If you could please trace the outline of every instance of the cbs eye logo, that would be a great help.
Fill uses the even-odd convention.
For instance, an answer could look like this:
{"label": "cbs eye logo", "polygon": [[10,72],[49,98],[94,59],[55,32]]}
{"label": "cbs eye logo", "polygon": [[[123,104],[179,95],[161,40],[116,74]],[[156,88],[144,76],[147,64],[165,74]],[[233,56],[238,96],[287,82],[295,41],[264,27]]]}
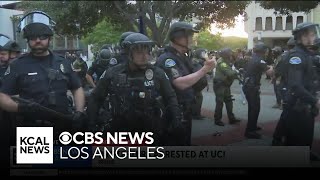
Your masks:
{"label": "cbs eye logo", "polygon": [[60,143],[64,145],[68,145],[72,140],[72,135],[68,132],[62,132],[59,137],[59,139]]}

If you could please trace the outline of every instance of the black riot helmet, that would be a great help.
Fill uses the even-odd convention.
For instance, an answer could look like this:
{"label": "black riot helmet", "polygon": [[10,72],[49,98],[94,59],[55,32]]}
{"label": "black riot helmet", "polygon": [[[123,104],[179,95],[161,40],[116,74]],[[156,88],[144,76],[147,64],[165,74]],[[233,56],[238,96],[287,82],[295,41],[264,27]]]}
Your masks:
{"label": "black riot helmet", "polygon": [[219,53],[221,57],[226,59],[227,60],[231,58],[234,52],[229,48],[225,48],[221,50],[220,53]]}
{"label": "black riot helmet", "polygon": [[168,34],[170,40],[173,41],[174,39],[175,38],[185,36],[192,35],[194,33],[198,33],[199,31],[194,29],[192,25],[192,24],[185,22],[174,22],[170,27]]}
{"label": "black riot helmet", "polygon": [[315,39],[320,38],[320,31],[319,24],[316,24],[308,22],[305,22],[303,23],[298,24],[296,28],[292,31],[292,33],[297,44],[302,44],[302,40],[301,39],[302,35],[306,34],[307,33],[312,33],[314,36],[308,40],[310,41],[307,46],[312,46],[314,42]]}
{"label": "black riot helmet", "polygon": [[1,34],[0,35],[0,50],[5,51],[10,51],[10,49],[8,45],[10,42],[11,41],[9,37],[5,35]]}
{"label": "black riot helmet", "polygon": [[283,53],[283,49],[279,46],[275,46],[272,50],[272,51],[274,54],[275,55],[279,55]]}
{"label": "black riot helmet", "polygon": [[100,51],[104,49],[107,49],[113,53],[114,53],[114,45],[112,44],[104,44],[100,49]]}
{"label": "black riot helmet", "polygon": [[10,52],[21,52],[21,49],[18,43],[14,41],[10,41],[6,44],[6,48],[8,48]]}
{"label": "black riot helmet", "polygon": [[267,52],[268,48],[263,42],[260,42],[256,44],[253,49],[253,52],[258,53],[262,53],[263,54]]}
{"label": "black riot helmet", "polygon": [[132,57],[131,54],[133,50],[142,50],[146,49],[151,53],[152,48],[155,44],[154,41],[150,40],[148,37],[143,34],[139,33],[135,33],[131,34],[124,39],[123,44],[122,42],[124,49],[129,53],[129,57],[132,61]]}
{"label": "black riot helmet", "polygon": [[103,60],[107,60],[111,58],[112,56],[112,52],[108,49],[102,49],[99,54],[100,59]]}
{"label": "black riot helmet", "polygon": [[194,57],[199,59],[203,59],[207,57],[208,57],[208,50],[204,48],[199,48],[195,50],[194,53]]}
{"label": "black riot helmet", "polygon": [[125,32],[121,34],[119,42],[120,47],[123,48],[122,43],[126,37],[136,32],[132,32],[128,31],[129,32]]}
{"label": "black riot helmet", "polygon": [[23,37],[28,39],[28,38],[32,37],[49,36],[53,36],[53,29],[55,25],[55,23],[50,16],[45,13],[41,11],[33,11],[29,13],[28,13],[22,17],[18,26],[18,31],[23,33]]}

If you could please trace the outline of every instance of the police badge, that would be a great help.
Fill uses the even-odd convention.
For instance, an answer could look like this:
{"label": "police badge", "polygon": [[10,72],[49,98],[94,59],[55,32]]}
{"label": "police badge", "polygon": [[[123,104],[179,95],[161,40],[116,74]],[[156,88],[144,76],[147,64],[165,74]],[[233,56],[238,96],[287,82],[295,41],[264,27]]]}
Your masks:
{"label": "police badge", "polygon": [[148,80],[152,80],[153,78],[153,71],[151,69],[147,69],[145,73],[146,79]]}
{"label": "police badge", "polygon": [[63,64],[60,64],[60,69],[62,73],[65,73],[65,69]]}

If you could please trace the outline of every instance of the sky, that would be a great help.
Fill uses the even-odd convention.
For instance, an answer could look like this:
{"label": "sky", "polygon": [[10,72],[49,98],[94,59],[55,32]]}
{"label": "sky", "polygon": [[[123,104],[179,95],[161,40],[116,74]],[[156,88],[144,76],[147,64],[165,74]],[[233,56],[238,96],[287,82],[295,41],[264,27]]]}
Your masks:
{"label": "sky", "polygon": [[219,32],[221,33],[223,37],[232,36],[243,37],[247,38],[248,36],[244,29],[244,17],[240,15],[236,17],[236,19],[235,26],[233,28],[225,29],[219,29],[215,27],[215,24],[211,24],[211,33],[214,34],[218,33]]}

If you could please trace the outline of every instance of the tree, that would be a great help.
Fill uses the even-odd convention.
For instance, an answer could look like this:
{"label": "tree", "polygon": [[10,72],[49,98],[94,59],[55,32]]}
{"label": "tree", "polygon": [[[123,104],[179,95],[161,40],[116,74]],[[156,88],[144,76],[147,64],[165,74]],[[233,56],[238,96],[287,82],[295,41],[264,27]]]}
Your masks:
{"label": "tree", "polygon": [[246,38],[244,38],[231,36],[229,37],[223,37],[222,39],[222,43],[221,43],[223,47],[227,47],[232,49],[234,50],[238,48],[243,49],[247,47],[248,39]]}
{"label": "tree", "polygon": [[83,41],[87,44],[93,44],[92,49],[93,53],[94,52],[98,51],[103,44],[114,44],[118,43],[120,35],[122,34],[121,31],[121,26],[114,24],[108,19],[104,19],[104,20],[100,22],[94,27],[92,32],[88,33],[87,34],[83,39]]}
{"label": "tree", "polygon": [[275,11],[275,13],[284,14],[289,14],[292,12],[309,12],[310,10],[315,8],[320,2],[320,1],[256,1],[260,3],[260,6],[264,8],[265,9],[274,9]]}
{"label": "tree", "polygon": [[191,21],[192,17],[198,19],[197,28],[206,29],[212,23],[217,23],[220,28],[231,27],[233,26],[235,21],[234,17],[245,13],[245,9],[249,2],[245,1],[181,1],[173,0],[171,1],[45,1],[41,2],[35,1],[23,1],[20,6],[20,7],[26,10],[38,9],[47,12],[54,17],[57,23],[57,28],[61,30],[63,33],[84,35],[89,32],[92,31],[94,26],[106,17],[108,17],[112,23],[118,24],[119,23],[123,25],[122,28],[125,30],[132,30],[139,28],[139,18],[143,20],[143,28],[145,33],[149,28],[152,34],[148,34],[159,46],[163,45],[169,28],[173,20],[180,20]]}
{"label": "tree", "polygon": [[199,32],[200,33],[196,35],[195,40],[197,42],[197,46],[195,47],[204,48],[210,50],[217,50],[221,48],[222,46],[221,42],[222,42],[221,34],[214,35],[209,32],[209,30],[203,30]]}

